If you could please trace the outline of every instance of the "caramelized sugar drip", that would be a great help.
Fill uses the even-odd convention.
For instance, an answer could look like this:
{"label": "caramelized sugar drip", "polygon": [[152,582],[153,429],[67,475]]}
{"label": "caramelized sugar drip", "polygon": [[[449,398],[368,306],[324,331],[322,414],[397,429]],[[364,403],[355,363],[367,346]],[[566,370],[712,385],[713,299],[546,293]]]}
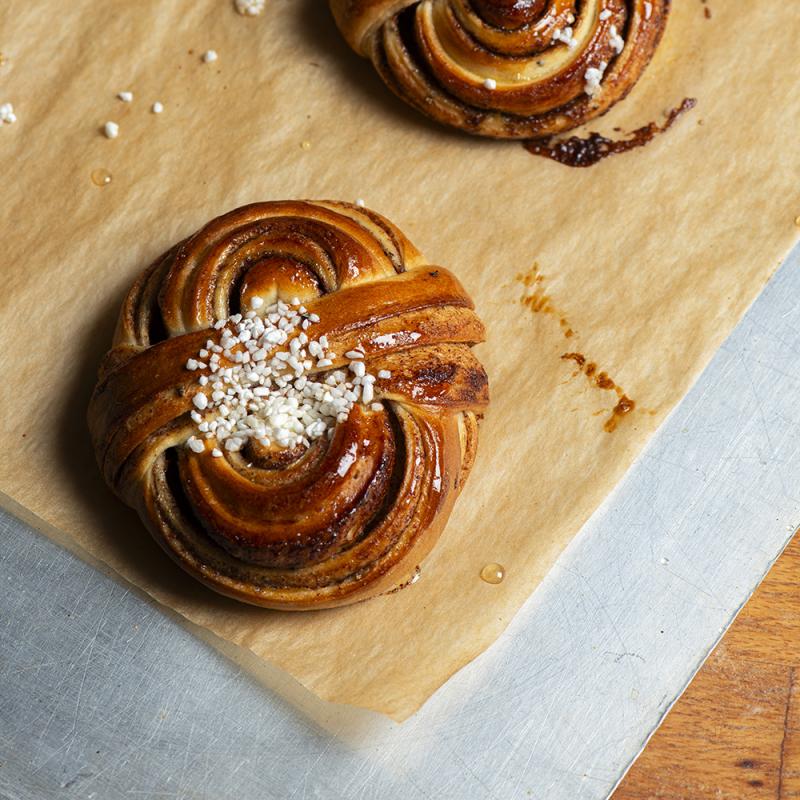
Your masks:
{"label": "caramelized sugar drip", "polygon": [[604,422],[604,430],[609,433],[615,431],[619,423],[624,417],[635,409],[635,402],[623,394],[617,404],[614,408],[610,417]]}
{"label": "caramelized sugar drip", "polygon": [[[568,319],[565,312],[559,309],[545,288],[545,277],[539,270],[539,266],[536,262],[528,272],[518,274],[515,279],[524,286],[520,302],[534,314],[548,316],[557,320],[563,336],[568,339],[578,336]],[[602,391],[613,391],[619,400],[604,423],[604,430],[609,433],[615,431],[622,420],[635,409],[636,405],[606,372],[598,369],[598,365],[579,352],[566,352],[561,357],[561,361],[573,361],[594,387]]]}
{"label": "caramelized sugar drip", "polygon": [[480,576],[481,580],[489,584],[496,585],[501,583],[505,577],[505,568],[501,565],[497,563],[488,563],[481,569]]}
{"label": "caramelized sugar drip", "polygon": [[695,107],[697,102],[695,98],[686,98],[680,105],[670,111],[665,122],[661,125],[652,122],[636,130],[627,139],[613,140],[593,131],[585,138],[574,136],[564,139],[549,137],[541,139],[533,139],[522,144],[528,152],[549,158],[570,167],[591,167],[607,157],[642,147],[652,141],[656,136],[669,130],[681,115]]}
{"label": "caramelized sugar drip", "polygon": [[91,180],[94,185],[99,187],[103,187],[111,183],[112,179],[112,175],[111,172],[104,168],[98,168],[91,173]]}
{"label": "caramelized sugar drip", "polygon": [[525,287],[520,302],[528,308],[535,314],[544,314],[558,319],[558,323],[565,338],[572,338],[576,333],[565,314],[554,305],[550,296],[545,292],[543,286],[546,277],[539,272],[539,266],[536,262],[527,273],[518,273],[515,279]]}
{"label": "caramelized sugar drip", "polygon": [[604,429],[608,434],[616,430],[621,420],[635,409],[636,405],[605,371],[599,371],[596,363],[588,360],[582,353],[570,352],[562,355],[560,359],[574,361],[578,367],[579,371],[583,373],[592,385],[601,390],[615,392],[619,398],[618,402],[612,410],[611,414],[604,424]]}

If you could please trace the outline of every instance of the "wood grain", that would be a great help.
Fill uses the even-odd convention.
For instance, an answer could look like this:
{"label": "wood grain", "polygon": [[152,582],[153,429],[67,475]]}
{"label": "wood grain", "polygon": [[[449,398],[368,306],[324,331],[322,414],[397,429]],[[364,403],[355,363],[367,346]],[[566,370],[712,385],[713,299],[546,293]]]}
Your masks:
{"label": "wood grain", "polygon": [[800,574],[800,534],[790,544],[659,729],[614,795],[612,800],[693,800],[703,798],[726,799],[783,800],[800,797]]}

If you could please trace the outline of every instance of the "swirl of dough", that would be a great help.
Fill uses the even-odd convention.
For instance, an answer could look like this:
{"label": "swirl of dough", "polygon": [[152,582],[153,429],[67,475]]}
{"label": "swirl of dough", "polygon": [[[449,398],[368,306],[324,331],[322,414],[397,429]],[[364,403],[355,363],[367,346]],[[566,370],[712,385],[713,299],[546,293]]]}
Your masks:
{"label": "swirl of dough", "polygon": [[665,30],[670,0],[405,0],[329,0],[337,23],[351,46],[363,56],[370,58],[386,84],[401,98],[433,119],[473,134],[497,138],[526,139],[545,137],[567,131],[603,114],[631,90],[647,66]]}
{"label": "swirl of dough", "polygon": [[[406,583],[439,537],[475,457],[478,420],[488,402],[487,377],[470,346],[484,339],[484,329],[467,294],[450,271],[430,265],[396,227],[375,212],[342,203],[297,201],[253,204],[219,217],[162,256],[138,278],[125,299],[111,350],[103,362],[87,415],[97,458],[109,486],[134,509],[165,551],[190,574],[218,592],[271,609],[316,609],[353,603]],[[313,370],[319,377],[348,365],[347,353],[358,348],[375,380],[373,401],[354,405],[346,419],[306,446],[279,447],[250,440],[240,450],[215,457],[186,446],[197,427],[191,416],[198,378],[185,364],[221,332],[214,324],[250,308],[254,296],[271,303],[298,298],[319,320],[312,333],[328,340],[333,363]]]}

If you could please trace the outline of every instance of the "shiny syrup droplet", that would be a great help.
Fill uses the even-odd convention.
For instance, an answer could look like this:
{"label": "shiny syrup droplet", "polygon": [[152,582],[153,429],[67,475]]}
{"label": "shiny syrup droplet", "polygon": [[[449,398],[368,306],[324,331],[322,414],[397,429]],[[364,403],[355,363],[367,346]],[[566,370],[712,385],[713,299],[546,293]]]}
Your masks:
{"label": "shiny syrup droplet", "polygon": [[483,567],[480,573],[480,578],[485,582],[491,584],[498,584],[502,582],[505,576],[505,569],[502,565],[495,563],[489,563]]}
{"label": "shiny syrup droplet", "polygon": [[800,227],[800,215],[795,218],[794,223],[797,227]]}
{"label": "shiny syrup droplet", "polygon": [[111,183],[112,179],[112,174],[106,169],[101,168],[94,170],[91,174],[91,179],[94,184],[99,187],[105,186]]}

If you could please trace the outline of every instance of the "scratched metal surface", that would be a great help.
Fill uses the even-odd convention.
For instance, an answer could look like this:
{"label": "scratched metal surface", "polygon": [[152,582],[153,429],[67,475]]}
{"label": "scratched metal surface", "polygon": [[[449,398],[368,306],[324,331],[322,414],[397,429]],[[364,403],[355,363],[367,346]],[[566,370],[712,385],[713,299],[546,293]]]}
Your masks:
{"label": "scratched metal surface", "polygon": [[0,521],[0,797],[27,800],[46,798],[235,798],[239,800],[279,798],[386,798],[595,800],[605,798],[789,538],[800,517],[800,277],[800,249],[785,264],[701,378],[615,492],[582,531],[497,645],[452,679],[417,715],[401,727],[365,712],[352,712],[300,695],[299,706],[281,697],[292,693],[277,679],[276,691],[259,682],[150,603],[5,514]]}

